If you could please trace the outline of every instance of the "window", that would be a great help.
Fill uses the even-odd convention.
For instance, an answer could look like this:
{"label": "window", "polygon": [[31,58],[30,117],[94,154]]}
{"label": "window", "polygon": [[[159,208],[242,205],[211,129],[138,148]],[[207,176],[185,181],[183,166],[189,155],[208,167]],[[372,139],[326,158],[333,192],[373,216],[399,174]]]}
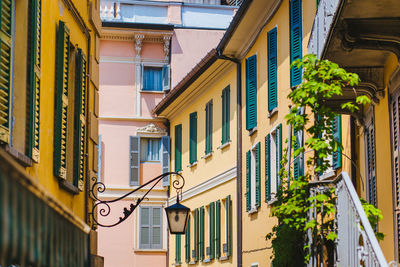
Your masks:
{"label": "window", "polygon": [[257,143],[254,147],[247,152],[246,157],[246,170],[247,168],[246,177],[246,212],[255,212],[260,205],[261,196],[260,179],[260,143]]}
{"label": "window", "polygon": [[279,171],[281,166],[280,162],[282,158],[282,124],[273,129],[270,134],[265,137],[265,193],[266,197],[265,201],[268,202],[275,200],[279,185]]}
{"label": "window", "polygon": [[144,67],[143,80],[143,89],[141,90],[148,91],[162,91],[163,87],[162,68],[158,67]]}
{"label": "window", "polygon": [[[61,20],[59,24],[57,40],[57,78],[55,124],[54,148],[55,154],[54,156],[55,176],[61,178],[61,182],[66,181],[83,191],[85,143],[85,124],[86,96],[87,85],[86,68],[86,58],[81,49],[76,47],[70,43],[70,37],[69,30]],[[73,146],[68,146],[65,144],[73,144]]]}
{"label": "window", "polygon": [[194,112],[190,114],[190,131],[189,136],[190,134],[189,153],[189,160],[190,164],[197,162],[197,112]]}
{"label": "window", "polygon": [[139,249],[162,249],[162,207],[156,207],[140,206],[140,222],[139,245]]}
{"label": "window", "polygon": [[[289,13],[290,21],[290,63],[291,63],[298,59],[302,59],[302,0],[290,0],[290,15]],[[292,88],[300,84],[302,80],[302,70],[299,68],[291,68],[290,83]]]}
{"label": "window", "polygon": [[278,106],[277,89],[277,26],[268,32],[267,36],[268,58],[268,111],[271,112]]}
{"label": "window", "polygon": [[161,141],[161,139],[159,138],[141,138],[140,143],[141,141],[141,161],[143,162],[147,162],[151,161],[156,162],[160,162]]}
{"label": "window", "polygon": [[177,172],[182,170],[182,125],[180,124],[175,126],[175,171]]}
{"label": "window", "polygon": [[257,57],[258,56],[254,55],[246,59],[246,129],[249,131],[253,130],[257,125]]}
{"label": "window", "polygon": [[213,103],[211,99],[206,105],[206,110],[205,108],[206,113],[206,117],[205,134],[206,138],[205,147],[205,155],[212,153],[212,141],[213,121],[213,113],[212,109]]}
{"label": "window", "polygon": [[367,180],[367,199],[370,204],[377,206],[377,197],[376,178],[376,174],[375,153],[376,149],[375,144],[375,135],[374,114],[374,110],[372,106],[367,112],[364,131],[365,155],[366,168]]}
{"label": "window", "polygon": [[230,140],[230,86],[227,86],[222,92],[222,138],[221,143],[224,144],[229,142]]}

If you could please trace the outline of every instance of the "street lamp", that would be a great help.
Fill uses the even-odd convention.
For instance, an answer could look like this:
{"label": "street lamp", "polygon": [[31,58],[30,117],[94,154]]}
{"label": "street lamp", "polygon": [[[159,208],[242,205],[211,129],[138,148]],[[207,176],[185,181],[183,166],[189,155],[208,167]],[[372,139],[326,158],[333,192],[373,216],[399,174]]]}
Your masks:
{"label": "street lamp", "polygon": [[[175,189],[177,194],[177,203],[165,208],[168,224],[171,234],[184,234],[186,230],[188,216],[190,211],[190,209],[179,203],[179,195],[182,195],[182,189],[185,183],[183,176],[176,172],[168,172],[160,175],[120,197],[112,200],[100,200],[95,193],[96,191],[100,193],[104,192],[106,190],[106,186],[101,182],[95,182],[89,191],[92,196],[96,201],[96,202],[92,208],[91,216],[95,225],[103,227],[113,227],[121,223],[126,220],[146,197],[151,190],[166,176],[175,175],[179,176],[178,180],[173,181],[172,185]],[[99,212],[100,216],[105,217],[109,215],[111,211],[110,203],[114,203],[124,199],[130,195],[153,182],[155,182],[142,197],[137,199],[135,203],[130,204],[129,210],[126,206],[123,210],[123,215],[117,222],[110,224],[102,224],[97,221],[96,214],[96,208],[100,208]],[[92,180],[96,181],[95,176]]]}

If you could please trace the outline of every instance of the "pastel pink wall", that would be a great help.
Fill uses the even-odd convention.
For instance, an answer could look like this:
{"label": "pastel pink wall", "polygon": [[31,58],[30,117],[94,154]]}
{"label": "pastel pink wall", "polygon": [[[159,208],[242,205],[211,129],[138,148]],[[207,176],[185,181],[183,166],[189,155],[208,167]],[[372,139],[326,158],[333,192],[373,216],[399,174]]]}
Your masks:
{"label": "pastel pink wall", "polygon": [[219,30],[205,30],[183,29],[175,29],[171,45],[171,82],[172,88],[183,79],[186,75],[211,49],[215,48],[222,37],[225,31]]}
{"label": "pastel pink wall", "polygon": [[141,93],[141,108],[142,116],[147,117],[145,116],[149,117],[153,114],[151,113],[153,109],[163,97],[164,95],[165,94],[155,93],[143,93],[145,92]]}
{"label": "pastel pink wall", "polygon": [[163,60],[165,57],[163,48],[163,44],[159,43],[154,43],[144,42],[143,45],[141,52],[141,57],[144,58],[158,59]]}

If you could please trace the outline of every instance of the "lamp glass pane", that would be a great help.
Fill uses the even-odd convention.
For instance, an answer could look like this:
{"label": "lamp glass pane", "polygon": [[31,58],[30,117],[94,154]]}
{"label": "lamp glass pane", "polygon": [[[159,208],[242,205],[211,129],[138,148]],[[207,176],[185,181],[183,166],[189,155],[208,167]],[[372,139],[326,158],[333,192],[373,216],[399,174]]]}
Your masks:
{"label": "lamp glass pane", "polygon": [[188,214],[188,210],[175,210],[169,209],[171,210],[167,210],[167,215],[170,231],[173,234],[184,234],[186,229],[186,225]]}

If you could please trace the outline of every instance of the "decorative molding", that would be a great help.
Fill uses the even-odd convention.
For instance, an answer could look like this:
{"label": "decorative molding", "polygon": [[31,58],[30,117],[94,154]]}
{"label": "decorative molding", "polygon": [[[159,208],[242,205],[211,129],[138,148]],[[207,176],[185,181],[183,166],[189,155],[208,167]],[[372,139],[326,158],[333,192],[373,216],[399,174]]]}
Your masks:
{"label": "decorative molding", "polygon": [[140,128],[138,128],[136,132],[138,136],[163,136],[167,135],[166,130],[159,127],[152,123]]}
{"label": "decorative molding", "polygon": [[159,64],[156,66],[162,66],[166,64],[168,64],[168,60],[162,59],[143,58],[139,59],[134,57],[125,57],[107,56],[101,56],[100,58],[100,62],[103,63],[125,63],[130,64],[143,63],[144,65],[148,65]]}
{"label": "decorative molding", "polygon": [[103,29],[102,32],[101,38],[102,40],[123,41],[135,41],[137,35],[138,36],[143,36],[142,41],[145,42],[159,43],[163,43],[165,42],[165,38],[167,38],[171,39],[173,34],[172,32],[168,32],[160,31],[162,32],[152,31],[133,31],[115,30]]}
{"label": "decorative molding", "polygon": [[172,36],[168,35],[170,36],[163,36],[164,50],[165,60],[168,60],[169,58],[170,44],[171,38]]}
{"label": "decorative molding", "polygon": [[142,46],[142,42],[144,38],[144,35],[142,34],[135,34],[135,46],[136,58],[140,58]]}
{"label": "decorative molding", "polygon": [[[211,178],[206,181],[191,188],[182,192],[182,201],[189,199],[196,196],[227,182],[231,180],[236,178],[236,172],[237,168],[236,166],[223,172],[218,175]],[[169,198],[168,200],[170,204],[176,203],[176,196]]]}
{"label": "decorative molding", "polygon": [[164,118],[160,118],[146,117],[113,117],[109,116],[111,117],[100,117],[97,119],[104,121],[134,121],[132,122],[139,121],[151,121],[160,122],[164,122],[168,119]]}

